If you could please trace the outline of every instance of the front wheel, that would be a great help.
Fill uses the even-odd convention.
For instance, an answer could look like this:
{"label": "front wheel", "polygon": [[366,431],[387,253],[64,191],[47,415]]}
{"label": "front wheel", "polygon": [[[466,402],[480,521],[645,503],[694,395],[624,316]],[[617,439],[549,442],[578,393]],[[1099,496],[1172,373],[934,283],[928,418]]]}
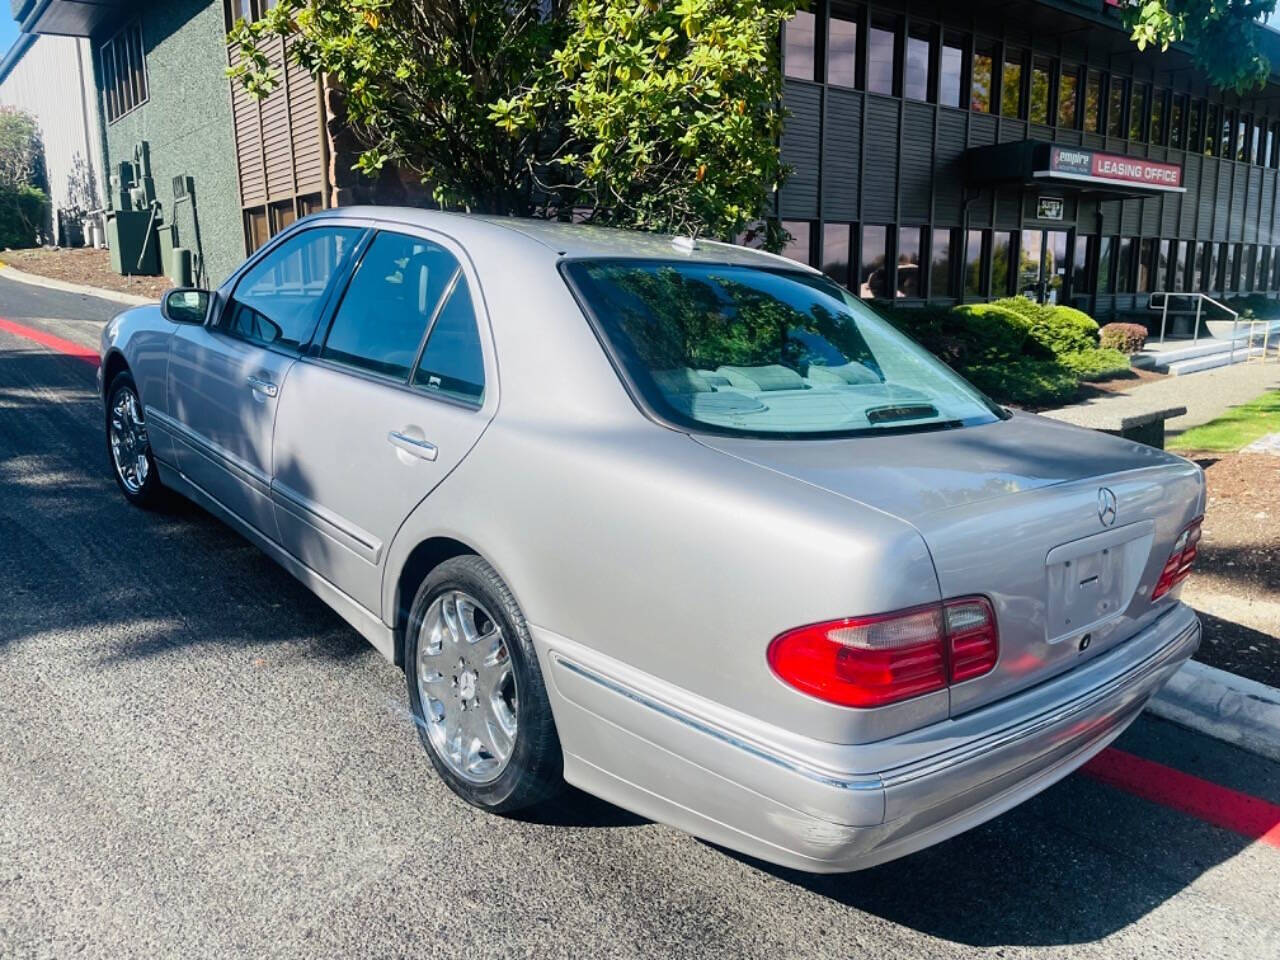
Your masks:
{"label": "front wheel", "polygon": [[562,789],[562,756],[539,666],[526,622],[509,589],[494,570],[478,556],[462,556],[444,562],[428,576],[416,593],[406,631],[405,666],[410,703],[422,742],[437,773],[454,792],[469,803],[494,813],[512,812],[545,799]]}
{"label": "front wheel", "polygon": [[117,484],[128,501],[137,506],[150,508],[158,505],[163,495],[163,491],[152,454],[141,402],[132,376],[125,371],[115,376],[108,387],[105,426],[107,454]]}

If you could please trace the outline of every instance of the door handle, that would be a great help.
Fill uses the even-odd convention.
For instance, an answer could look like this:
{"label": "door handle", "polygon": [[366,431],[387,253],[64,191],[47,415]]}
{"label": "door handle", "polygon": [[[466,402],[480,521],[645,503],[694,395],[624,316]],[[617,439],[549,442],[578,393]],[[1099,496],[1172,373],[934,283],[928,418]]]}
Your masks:
{"label": "door handle", "polygon": [[278,388],[276,384],[264,379],[253,376],[248,376],[247,381],[249,386],[253,391],[264,394],[265,396],[273,398],[278,395]]}
{"label": "door handle", "polygon": [[417,458],[429,461],[436,461],[438,454],[438,449],[436,445],[424,439],[418,439],[396,431],[388,433],[388,441],[394,446]]}

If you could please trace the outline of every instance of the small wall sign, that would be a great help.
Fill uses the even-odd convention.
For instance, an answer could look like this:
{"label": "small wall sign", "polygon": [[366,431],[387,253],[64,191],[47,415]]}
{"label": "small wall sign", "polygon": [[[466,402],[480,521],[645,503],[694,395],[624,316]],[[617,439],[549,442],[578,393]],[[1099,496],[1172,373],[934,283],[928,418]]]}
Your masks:
{"label": "small wall sign", "polygon": [[1064,202],[1062,198],[1056,197],[1042,197],[1037,199],[1037,219],[1061,221],[1063,217]]}

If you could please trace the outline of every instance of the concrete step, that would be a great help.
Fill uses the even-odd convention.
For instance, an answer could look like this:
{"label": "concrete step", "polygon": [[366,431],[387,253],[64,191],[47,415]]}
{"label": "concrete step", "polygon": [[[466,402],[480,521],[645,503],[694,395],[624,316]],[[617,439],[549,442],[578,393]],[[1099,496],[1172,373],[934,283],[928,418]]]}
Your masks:
{"label": "concrete step", "polygon": [[[1180,376],[1229,365],[1233,362],[1231,353],[1228,349],[1222,351],[1173,362],[1166,367],[1155,368],[1174,376]],[[1238,364],[1251,357],[1255,358],[1263,356],[1263,348],[1259,346],[1247,349],[1243,346],[1238,346],[1235,352],[1234,362]],[[1274,361],[1274,350],[1268,354]]]}

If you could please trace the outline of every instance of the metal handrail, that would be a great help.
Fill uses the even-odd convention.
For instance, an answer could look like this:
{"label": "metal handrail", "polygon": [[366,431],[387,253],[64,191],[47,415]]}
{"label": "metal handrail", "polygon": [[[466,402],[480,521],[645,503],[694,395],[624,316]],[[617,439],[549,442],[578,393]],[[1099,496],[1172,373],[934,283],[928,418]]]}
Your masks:
{"label": "metal handrail", "polygon": [[[1156,309],[1155,297],[1161,297],[1161,318],[1160,344],[1164,345],[1170,297],[1196,298],[1195,323],[1193,333],[1193,345],[1198,342],[1203,306],[1206,301],[1232,316],[1232,331],[1229,363],[1234,364],[1236,333],[1239,320],[1239,313],[1204,293],[1171,291],[1157,291],[1150,294],[1148,309]],[[1249,334],[1252,340],[1252,326]]]}

